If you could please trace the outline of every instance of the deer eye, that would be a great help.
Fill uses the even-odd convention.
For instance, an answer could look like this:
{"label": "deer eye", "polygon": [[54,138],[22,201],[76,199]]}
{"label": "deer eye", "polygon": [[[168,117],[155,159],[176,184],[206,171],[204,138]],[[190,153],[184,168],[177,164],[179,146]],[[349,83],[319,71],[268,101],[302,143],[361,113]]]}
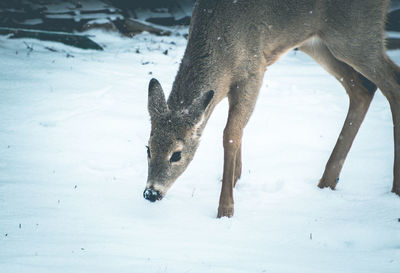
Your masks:
{"label": "deer eye", "polygon": [[176,162],[180,160],[181,158],[181,151],[177,151],[179,152],[174,152],[171,157],[170,160],[170,162]]}
{"label": "deer eye", "polygon": [[147,154],[148,158],[151,158],[150,150],[149,146],[146,146],[147,150]]}

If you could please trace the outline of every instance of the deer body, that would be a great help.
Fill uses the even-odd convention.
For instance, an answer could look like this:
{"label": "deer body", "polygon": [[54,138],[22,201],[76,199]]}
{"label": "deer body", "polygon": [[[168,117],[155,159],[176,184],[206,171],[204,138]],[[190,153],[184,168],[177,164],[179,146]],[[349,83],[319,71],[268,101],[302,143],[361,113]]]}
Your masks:
{"label": "deer body", "polygon": [[160,85],[154,78],[149,84],[149,108],[152,125],[148,154],[149,165],[148,178],[144,197],[151,201],[160,200],[191,161],[197,148],[202,131],[215,106],[226,96],[229,101],[229,114],[223,137],[224,155],[223,181],[217,217],[233,216],[233,188],[241,174],[241,145],[243,130],[253,111],[266,68],[271,65],[282,55],[291,49],[298,48],[310,56],[341,82],[350,98],[349,111],[341,133],[318,186],[334,189],[347,154],[362,122],[378,85],[389,101],[393,115],[395,148],[394,179],[392,191],[400,195],[400,70],[385,54],[384,20],[391,0],[198,0],[194,8],[187,47],[170,95],[167,102]]}

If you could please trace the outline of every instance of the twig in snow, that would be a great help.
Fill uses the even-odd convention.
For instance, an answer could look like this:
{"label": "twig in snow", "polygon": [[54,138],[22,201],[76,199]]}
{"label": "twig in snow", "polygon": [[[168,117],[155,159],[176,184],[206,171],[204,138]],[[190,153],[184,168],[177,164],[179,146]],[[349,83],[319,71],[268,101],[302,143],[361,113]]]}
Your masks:
{"label": "twig in snow", "polygon": [[33,45],[30,45],[24,41],[23,42],[26,46],[28,51],[27,54],[28,57],[33,50]]}
{"label": "twig in snow", "polygon": [[48,46],[44,47],[46,49],[52,52],[59,52],[57,50],[51,47],[46,47]]}

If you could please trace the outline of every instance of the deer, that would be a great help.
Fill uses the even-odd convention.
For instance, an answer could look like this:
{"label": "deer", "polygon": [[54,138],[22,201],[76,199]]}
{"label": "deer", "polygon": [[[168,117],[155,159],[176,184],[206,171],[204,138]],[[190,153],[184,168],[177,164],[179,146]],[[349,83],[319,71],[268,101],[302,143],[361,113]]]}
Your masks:
{"label": "deer", "polygon": [[227,96],[229,105],[228,119],[223,132],[224,164],[221,189],[217,217],[232,217],[234,213],[233,190],[242,173],[242,140],[243,132],[255,106],[265,71],[289,50],[297,49],[307,54],[338,80],[347,92],[349,99],[349,109],[342,129],[317,187],[335,189],[345,160],[376,91],[378,87],[389,102],[392,115],[394,132],[394,160],[392,192],[400,196],[400,68],[386,55],[385,38],[385,19],[391,0],[198,0],[194,6],[186,49],[167,101],[160,83],[155,79],[151,79],[148,89],[148,108],[151,124],[151,132],[147,148],[148,162],[148,176],[145,190],[143,194],[144,198],[152,202],[162,199],[168,190],[192,160],[207,122],[216,105]]}

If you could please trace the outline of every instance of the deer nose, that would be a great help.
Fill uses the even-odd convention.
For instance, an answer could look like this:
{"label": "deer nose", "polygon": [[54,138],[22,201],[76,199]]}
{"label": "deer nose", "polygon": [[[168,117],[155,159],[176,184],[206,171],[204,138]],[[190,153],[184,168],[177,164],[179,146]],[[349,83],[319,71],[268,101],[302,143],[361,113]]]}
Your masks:
{"label": "deer nose", "polygon": [[143,193],[143,197],[151,202],[155,202],[155,201],[163,199],[162,198],[162,196],[160,192],[156,190],[149,188],[150,189],[145,189],[145,191]]}

